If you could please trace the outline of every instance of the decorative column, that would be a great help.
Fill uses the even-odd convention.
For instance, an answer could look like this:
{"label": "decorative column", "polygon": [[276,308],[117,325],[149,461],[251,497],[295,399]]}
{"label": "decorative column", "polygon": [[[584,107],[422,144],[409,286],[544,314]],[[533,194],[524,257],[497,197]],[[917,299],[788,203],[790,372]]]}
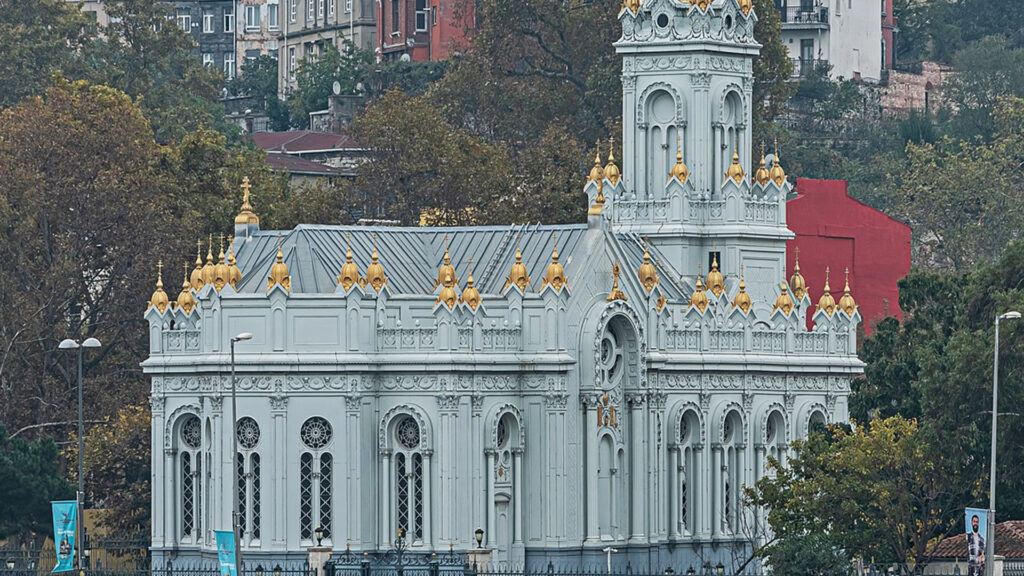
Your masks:
{"label": "decorative column", "polygon": [[723,471],[725,467],[723,460],[723,449],[721,445],[714,445],[712,449],[712,468],[711,472],[713,485],[713,502],[710,520],[712,525],[712,537],[721,537],[724,518],[723,491],[724,476]]}
{"label": "decorative column", "polygon": [[585,508],[586,516],[586,541],[590,543],[600,542],[599,527],[597,468],[598,457],[597,452],[597,440],[590,426],[597,426],[596,412],[592,412],[591,408],[594,407],[585,395],[581,395],[582,418],[583,422],[581,427],[586,456],[584,468],[586,496]]}
{"label": "decorative column", "polygon": [[389,542],[393,527],[397,525],[391,521],[391,489],[390,482],[392,474],[391,469],[391,449],[381,449],[381,479],[382,488],[380,496],[380,512],[379,516],[381,520],[379,541],[377,546],[378,550],[386,550],[389,546]]}
{"label": "decorative column", "polygon": [[669,484],[669,539],[675,539],[679,537],[679,527],[681,519],[681,511],[679,505],[679,493],[680,489],[679,476],[680,472],[678,463],[680,459],[679,448],[675,445],[670,445],[669,450],[668,482]]}
{"label": "decorative column", "polygon": [[441,394],[436,397],[440,418],[440,426],[441,434],[436,438],[439,443],[437,468],[439,485],[438,490],[439,513],[437,522],[439,529],[438,536],[441,542],[450,541],[456,538],[456,508],[461,500],[456,482],[458,478],[456,460],[456,456],[459,452],[455,444],[459,438],[457,430],[457,419],[460,397],[453,394]]}
{"label": "decorative column", "polygon": [[514,529],[513,544],[521,545],[522,543],[522,469],[523,451],[520,447],[513,450],[513,488],[514,510]]}
{"label": "decorative column", "polygon": [[492,548],[495,537],[496,524],[495,519],[495,508],[494,504],[495,496],[495,468],[496,454],[493,449],[489,448],[485,450],[487,457],[487,467],[485,471],[487,482],[486,520],[487,524],[486,537],[487,545]]}
{"label": "decorative column", "polygon": [[[173,508],[167,506],[169,494],[173,495],[176,481],[175,476],[171,474],[173,467],[167,467],[168,459],[165,453],[170,449],[170,445],[164,444],[165,416],[166,399],[161,395],[154,395],[150,397],[152,419],[151,434],[151,445],[153,449],[151,455],[151,484],[153,508],[152,517],[164,519],[164,522],[152,522],[151,529],[152,542],[154,547],[165,547],[166,519],[173,516]],[[154,377],[154,383],[158,379]]]}
{"label": "decorative column", "polygon": [[647,457],[644,438],[646,428],[644,420],[644,407],[645,397],[642,392],[629,395],[628,400],[630,404],[630,429],[632,457],[632,465],[630,470],[631,486],[633,502],[631,513],[632,534],[628,537],[631,543],[639,543],[646,542],[645,528],[646,524],[646,499],[649,495],[644,487],[648,477]]}
{"label": "decorative column", "polygon": [[431,504],[432,500],[431,479],[431,466],[432,450],[425,450],[423,454],[423,542],[429,551],[433,549],[431,526],[432,526]]}
{"label": "decorative column", "polygon": [[[213,524],[232,526],[232,491],[239,490],[233,480],[233,472],[237,462],[237,455],[233,451],[234,427],[231,417],[240,418],[240,415],[223,416],[223,396],[216,395],[208,398],[208,407],[211,424],[210,428],[215,438],[219,435],[220,442],[211,441],[212,450],[209,459],[204,458],[205,450],[201,452],[200,458],[204,460],[201,474],[196,481],[202,483],[204,492],[201,500],[203,524],[198,536],[207,542],[214,543]],[[214,380],[221,389],[230,390],[230,383],[219,380]],[[214,502],[220,503],[219,509],[214,509]],[[206,477],[210,479],[209,483],[205,482]],[[206,429],[205,424],[203,428],[205,434]],[[204,531],[208,538],[204,538]]]}
{"label": "decorative column", "polygon": [[[345,474],[345,497],[348,509],[347,536],[350,544],[354,545],[358,550],[363,548],[362,506],[361,465],[362,452],[360,448],[360,411],[362,400],[358,395],[353,394],[345,397],[346,405],[346,424],[347,428],[345,458],[346,467]],[[338,542],[341,540],[332,540]]]}
{"label": "decorative column", "polygon": [[287,440],[286,425],[288,397],[282,393],[278,394],[269,398],[273,423],[272,451],[268,469],[272,471],[274,478],[273,486],[274,502],[271,508],[272,513],[263,525],[271,527],[271,536],[275,547],[284,548],[287,544],[288,492],[287,455]]}
{"label": "decorative column", "polygon": [[721,165],[722,151],[721,147],[724,140],[723,127],[719,122],[713,122],[711,130],[712,134],[712,161],[710,169],[711,187],[713,193],[717,193],[720,189],[720,178],[725,172],[719,170]]}

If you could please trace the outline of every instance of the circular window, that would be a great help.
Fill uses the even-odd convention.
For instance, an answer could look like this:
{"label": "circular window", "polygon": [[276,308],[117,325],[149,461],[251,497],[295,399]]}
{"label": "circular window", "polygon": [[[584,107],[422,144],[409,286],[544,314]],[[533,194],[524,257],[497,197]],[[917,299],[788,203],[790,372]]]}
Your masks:
{"label": "circular window", "polygon": [[398,424],[396,428],[396,434],[398,442],[406,449],[413,449],[417,448],[420,442],[420,431],[417,423],[411,416],[405,416]]}
{"label": "circular window", "polygon": [[306,446],[312,449],[318,449],[323,447],[329,443],[332,437],[332,429],[329,423],[323,417],[313,417],[306,420],[303,424],[300,430],[300,435],[303,442]]}
{"label": "circular window", "polygon": [[199,417],[192,415],[187,418],[182,427],[182,438],[185,444],[192,448],[199,448],[201,445],[201,423]]}
{"label": "circular window", "polygon": [[657,19],[657,23],[658,27],[663,28],[667,27],[669,22],[669,18],[667,14],[661,13],[663,14],[658,15]]}
{"label": "circular window", "polygon": [[258,444],[260,437],[260,430],[258,425],[254,419],[250,417],[243,417],[238,422],[236,428],[236,433],[238,442],[244,449],[252,449]]}

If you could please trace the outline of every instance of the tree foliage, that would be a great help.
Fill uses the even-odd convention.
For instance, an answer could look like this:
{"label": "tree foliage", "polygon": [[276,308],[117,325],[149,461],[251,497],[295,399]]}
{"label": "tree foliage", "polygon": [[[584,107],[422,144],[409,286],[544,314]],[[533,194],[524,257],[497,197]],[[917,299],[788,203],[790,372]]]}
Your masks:
{"label": "tree foliage", "polygon": [[52,528],[51,500],[74,499],[74,489],[63,477],[58,467],[58,449],[50,436],[31,441],[19,437],[9,438],[6,428],[0,423],[0,491],[4,496],[0,500],[0,538],[32,532],[48,533]]}

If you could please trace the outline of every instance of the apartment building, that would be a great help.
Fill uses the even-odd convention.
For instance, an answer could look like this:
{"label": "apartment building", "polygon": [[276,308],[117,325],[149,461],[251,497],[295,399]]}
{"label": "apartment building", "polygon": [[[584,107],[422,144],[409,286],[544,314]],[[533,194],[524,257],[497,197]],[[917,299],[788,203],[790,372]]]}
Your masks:
{"label": "apartment building", "polygon": [[306,58],[316,58],[328,44],[341,49],[345,40],[351,40],[357,47],[368,50],[374,48],[376,22],[375,17],[377,0],[279,0],[279,17],[280,29],[277,39],[279,57],[280,87],[283,95],[295,87],[296,75],[300,63]]}
{"label": "apartment building", "polygon": [[377,43],[376,50],[379,58],[386,60],[437,61],[446,59],[453,53],[465,48],[468,34],[474,23],[475,13],[473,0],[378,0],[380,8],[377,30]]}
{"label": "apartment building", "polygon": [[[883,33],[883,14],[892,15],[892,0],[774,0],[782,20],[782,41],[794,63],[794,76],[806,74],[818,63],[824,61],[831,65],[833,76],[873,83],[878,83],[884,78],[883,72],[891,61],[891,51],[886,48]],[[889,53],[888,61],[882,57]],[[889,47],[892,40],[889,33]],[[895,20],[890,24],[895,28]]]}
{"label": "apartment building", "polygon": [[238,55],[237,72],[241,74],[241,69],[245,62],[256,59],[260,56],[269,54],[278,57],[279,46],[278,37],[282,29],[280,4],[282,0],[236,0],[238,12],[237,18],[236,49]]}

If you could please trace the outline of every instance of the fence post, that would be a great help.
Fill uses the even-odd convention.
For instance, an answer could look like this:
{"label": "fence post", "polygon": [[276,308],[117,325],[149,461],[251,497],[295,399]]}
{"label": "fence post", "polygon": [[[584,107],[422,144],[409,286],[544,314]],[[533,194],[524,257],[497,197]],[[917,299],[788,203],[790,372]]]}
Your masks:
{"label": "fence post", "polygon": [[432,553],[429,562],[429,570],[430,576],[439,576],[439,565],[436,553]]}
{"label": "fence post", "polygon": [[552,561],[549,556],[547,567],[547,572],[549,576],[554,574],[554,567]]}
{"label": "fence post", "polygon": [[368,558],[368,554],[364,551],[360,565],[360,570],[361,576],[370,576],[370,563]]}

